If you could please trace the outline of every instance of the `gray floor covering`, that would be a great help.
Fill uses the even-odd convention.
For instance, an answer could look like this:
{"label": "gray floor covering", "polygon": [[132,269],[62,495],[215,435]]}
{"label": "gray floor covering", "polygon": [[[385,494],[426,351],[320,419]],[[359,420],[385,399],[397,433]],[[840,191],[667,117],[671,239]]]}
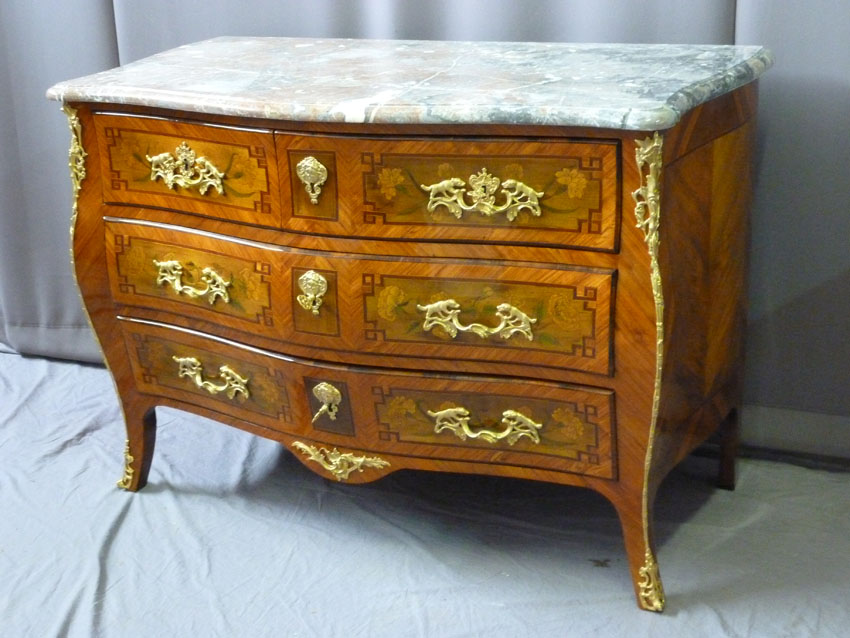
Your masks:
{"label": "gray floor covering", "polygon": [[109,375],[101,368],[0,353],[0,635],[4,638],[66,636],[404,637],[650,636],[655,637],[850,636],[850,473],[818,470],[766,460],[742,459],[735,493],[712,487],[713,460],[690,457],[663,485],[657,503],[659,559],[669,606],[663,616],[636,610],[614,508],[590,491],[531,482],[401,471],[373,484],[353,486],[327,481],[310,472],[277,444],[182,412],[160,409],[158,438],[149,487],[135,495],[116,489],[125,435]]}

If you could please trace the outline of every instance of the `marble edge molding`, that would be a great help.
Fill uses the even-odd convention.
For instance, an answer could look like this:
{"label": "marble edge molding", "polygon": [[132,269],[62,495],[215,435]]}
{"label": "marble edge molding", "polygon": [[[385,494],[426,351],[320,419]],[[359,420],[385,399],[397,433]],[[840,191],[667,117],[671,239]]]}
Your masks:
{"label": "marble edge molding", "polygon": [[[58,83],[47,90],[46,98],[63,102],[118,103],[178,110],[187,110],[209,114],[251,117],[285,121],[394,124],[513,124],[587,127],[642,131],[664,130],[675,126],[685,113],[699,105],[754,81],[774,64],[774,56],[768,48],[757,46],[745,46],[754,51],[747,58],[684,86],[670,94],[663,103],[624,107],[616,105],[536,104],[507,106],[501,105],[475,105],[475,109],[459,114],[457,104],[394,102],[364,99],[354,95],[348,100],[323,103],[315,102],[259,101],[256,96],[160,88],[131,83],[124,85],[103,81],[102,76],[116,69]],[[414,41],[386,41],[402,44],[418,44]],[[146,58],[129,64],[144,64],[153,58]],[[230,38],[216,38],[205,42],[223,41]],[[351,43],[357,40],[339,40]]]}
{"label": "marble edge molding", "polygon": [[[756,53],[746,60],[717,74],[683,88],[671,95],[667,100],[666,106],[659,110],[669,110],[675,114],[675,118],[668,126],[659,126],[656,130],[670,128],[676,124],[686,112],[699,105],[743,86],[758,79],[761,75],[773,66],[775,59],[771,50],[765,47],[760,47]],[[651,131],[653,127],[641,126],[630,126],[628,122],[624,122],[623,129]]]}

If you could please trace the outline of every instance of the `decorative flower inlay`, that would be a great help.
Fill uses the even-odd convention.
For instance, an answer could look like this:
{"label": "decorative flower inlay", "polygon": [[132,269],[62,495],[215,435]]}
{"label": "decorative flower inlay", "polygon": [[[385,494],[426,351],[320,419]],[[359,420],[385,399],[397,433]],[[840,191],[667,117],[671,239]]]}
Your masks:
{"label": "decorative flower inlay", "polygon": [[563,407],[558,407],[552,414],[553,420],[562,424],[561,432],[564,434],[565,438],[571,441],[575,441],[581,439],[584,435],[585,424],[573,411]]}
{"label": "decorative flower inlay", "polygon": [[383,288],[378,295],[377,304],[377,313],[379,317],[388,321],[393,321],[397,319],[397,311],[402,305],[406,303],[406,293],[400,288],[394,285],[390,285]]}
{"label": "decorative flower inlay", "polygon": [[[388,340],[445,343],[461,337],[461,332],[469,332],[482,338],[494,339],[494,334],[510,340],[515,347],[525,340],[534,349],[566,352],[573,356],[595,357],[595,318],[598,287],[586,286],[581,291],[571,287],[543,288],[536,284],[472,282],[387,276],[371,283],[372,291],[366,294],[366,320]],[[462,337],[467,344],[471,337]]]}
{"label": "decorative flower inlay", "polygon": [[503,174],[506,178],[518,180],[522,178],[524,174],[524,170],[521,164],[516,163],[512,163],[504,166]]}
{"label": "decorative flower inlay", "polygon": [[584,173],[575,168],[571,169],[564,168],[556,173],[556,181],[561,184],[567,186],[567,193],[570,198],[578,199],[582,197],[587,186],[588,180]]}
{"label": "decorative flower inlay", "polygon": [[568,296],[564,294],[558,293],[550,297],[548,303],[548,313],[552,321],[558,326],[571,334],[580,332],[582,325],[582,315],[580,304],[576,302]]}
{"label": "decorative flower inlay", "polygon": [[416,403],[408,397],[402,395],[391,398],[386,410],[386,416],[388,421],[393,424],[399,424],[404,422],[406,416],[416,414]]}
{"label": "decorative flower inlay", "polygon": [[404,177],[400,168],[383,168],[378,175],[378,184],[384,198],[388,201],[393,200],[397,194],[397,186],[401,185],[404,181]]}

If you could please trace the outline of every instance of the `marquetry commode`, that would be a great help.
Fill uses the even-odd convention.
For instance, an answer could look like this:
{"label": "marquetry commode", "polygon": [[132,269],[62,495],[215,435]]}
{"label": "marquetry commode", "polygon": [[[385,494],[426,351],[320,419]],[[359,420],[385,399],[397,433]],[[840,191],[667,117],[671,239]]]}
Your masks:
{"label": "marquetry commode", "polygon": [[56,85],[48,95],[63,102],[72,133],[70,161],[74,195],[72,258],[82,296],[122,400],[128,436],[123,487],[135,491],[145,484],[153,453],[156,405],[168,405],[207,416],[285,444],[308,467],[337,481],[366,482],[405,468],[533,479],[592,488],[611,500],[620,517],[639,606],[659,612],[665,604],[652,539],[652,504],[660,481],[676,463],[717,429],[721,435],[721,483],[732,486],[746,278],[747,218],[757,79],[773,60],[761,47],[578,45],[222,38],[175,49],[117,69]]}

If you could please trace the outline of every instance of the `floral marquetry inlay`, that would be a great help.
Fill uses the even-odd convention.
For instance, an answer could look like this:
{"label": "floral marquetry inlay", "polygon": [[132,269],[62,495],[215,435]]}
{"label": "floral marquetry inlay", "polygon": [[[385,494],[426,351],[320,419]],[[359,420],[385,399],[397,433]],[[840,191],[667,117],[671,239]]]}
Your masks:
{"label": "floral marquetry inlay", "polygon": [[[369,212],[364,219],[367,223],[414,225],[421,224],[445,226],[481,226],[493,228],[536,228],[588,236],[580,242],[585,245],[612,246],[615,223],[613,202],[615,196],[617,161],[614,146],[603,144],[528,144],[528,155],[508,156],[496,143],[474,143],[458,144],[470,154],[434,154],[434,148],[420,154],[393,154],[362,153],[362,161],[366,168],[364,176],[364,202]],[[568,234],[561,241],[573,241]]]}
{"label": "floral marquetry inlay", "polygon": [[194,347],[164,338],[133,334],[134,347],[132,355],[138,363],[137,382],[142,391],[152,394],[167,393],[171,390],[195,397],[194,401],[201,397],[215,404],[217,410],[232,414],[243,414],[248,411],[291,423],[292,411],[285,379],[268,368],[240,358],[239,353],[224,353]]}
{"label": "floral marquetry inlay", "polygon": [[114,279],[122,301],[134,304],[151,302],[146,299],[152,297],[166,301],[176,307],[178,312],[195,313],[200,307],[205,312],[211,312],[271,329],[274,325],[271,296],[271,264],[261,259],[255,260],[168,243],[140,236],[150,232],[145,228],[128,224],[107,223],[107,231],[112,249],[109,254],[110,277]]}
{"label": "floral marquetry inlay", "polygon": [[545,286],[515,282],[483,284],[477,281],[413,278],[385,276],[375,280],[371,292],[366,295],[366,320],[384,335],[384,339],[424,343],[452,341],[473,344],[498,344],[547,351],[558,351],[581,357],[595,357],[599,317],[597,313],[599,289],[587,286]]}
{"label": "floral marquetry inlay", "polygon": [[272,201],[278,188],[277,166],[269,160],[273,153],[273,137],[249,130],[232,131],[227,140],[217,139],[213,130],[198,124],[160,119],[129,118],[110,114],[97,114],[95,118],[95,126],[100,144],[105,153],[101,168],[104,184],[104,196],[109,202],[159,206],[221,218],[266,224],[274,222],[269,216],[275,214]]}
{"label": "floral marquetry inlay", "polygon": [[376,403],[377,420],[385,435],[408,443],[510,450],[541,454],[596,468],[591,473],[609,477],[612,471],[611,396],[577,392],[562,400],[476,391],[472,392],[451,392],[407,389],[372,390],[380,398]]}
{"label": "floral marquetry inlay", "polygon": [[404,183],[405,179],[400,168],[382,168],[378,175],[378,183],[381,193],[386,200],[390,201],[396,197],[397,193],[397,187]]}
{"label": "floral marquetry inlay", "polygon": [[570,169],[564,168],[556,173],[556,181],[561,184],[567,187],[567,195],[571,198],[581,198],[588,184],[588,179],[585,173],[575,168]]}

